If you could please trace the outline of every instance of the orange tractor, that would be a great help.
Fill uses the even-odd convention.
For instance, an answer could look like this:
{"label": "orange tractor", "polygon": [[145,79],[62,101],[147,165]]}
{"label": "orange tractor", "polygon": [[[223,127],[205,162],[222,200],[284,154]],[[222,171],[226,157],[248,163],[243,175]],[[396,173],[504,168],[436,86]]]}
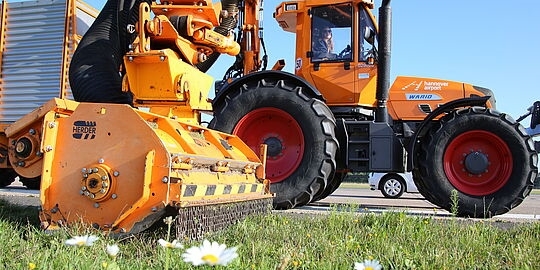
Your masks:
{"label": "orange tractor", "polygon": [[[194,233],[251,213],[265,211],[269,202],[278,210],[298,207],[324,198],[337,189],[347,172],[397,172],[412,171],[419,190],[429,201],[448,210],[452,207],[452,192],[456,190],[459,201],[457,214],[461,216],[487,217],[504,213],[518,205],[531,191],[537,172],[534,144],[520,124],[495,109],[495,98],[490,90],[468,84],[437,79],[400,77],[390,86],[390,1],[383,0],[378,27],[371,12],[375,4],[370,0],[329,1],[313,0],[283,2],[273,14],[283,30],[296,33],[295,75],[281,70],[285,62],[279,61],[268,71],[260,30],[260,1],[224,0],[219,5],[206,0],[194,1],[121,1],[109,0],[79,44],[70,64],[70,83],[75,101],[55,99],[6,128],[9,160],[16,172],[27,177],[41,177],[41,220],[45,228],[53,228],[81,220],[102,229],[120,233],[133,233],[147,228],[171,209],[178,212],[177,223]],[[205,73],[222,53],[236,56],[236,61],[217,84],[215,99],[207,99],[213,79]],[[201,112],[212,112],[214,117],[207,128],[200,126]]]}
{"label": "orange tractor", "polygon": [[379,12],[379,26],[370,11],[374,6],[373,0],[340,1],[307,0],[284,2],[275,9],[274,17],[283,30],[296,34],[295,74],[274,70],[253,72],[255,68],[237,63],[216,89],[216,96],[213,100],[214,118],[208,127],[237,135],[254,149],[260,142],[268,145],[267,164],[267,176],[276,195],[273,206],[282,210],[325,198],[338,187],[347,172],[397,172],[412,171],[419,190],[429,201],[449,211],[452,205],[451,194],[455,189],[458,197],[458,216],[487,217],[504,213],[516,206],[529,194],[537,173],[536,161],[537,157],[532,140],[520,125],[508,115],[495,111],[495,97],[489,89],[464,83],[432,78],[399,77],[390,85],[390,60],[391,14],[390,1],[383,0]]}

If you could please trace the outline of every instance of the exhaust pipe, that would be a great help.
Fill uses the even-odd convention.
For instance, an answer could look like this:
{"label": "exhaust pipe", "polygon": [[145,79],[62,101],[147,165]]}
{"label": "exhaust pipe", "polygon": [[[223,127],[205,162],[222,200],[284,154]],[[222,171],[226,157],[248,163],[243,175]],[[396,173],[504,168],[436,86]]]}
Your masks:
{"label": "exhaust pipe", "polygon": [[383,1],[379,10],[379,31],[378,54],[378,70],[376,94],[377,104],[375,115],[375,122],[388,122],[388,113],[387,102],[389,94],[390,80],[391,50],[391,9],[390,4],[391,0],[383,0]]}

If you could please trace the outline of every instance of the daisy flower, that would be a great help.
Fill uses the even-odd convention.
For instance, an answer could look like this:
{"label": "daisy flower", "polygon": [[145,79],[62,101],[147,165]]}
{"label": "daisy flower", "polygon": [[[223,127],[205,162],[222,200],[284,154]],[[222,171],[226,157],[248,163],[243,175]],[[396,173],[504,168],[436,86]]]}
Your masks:
{"label": "daisy flower", "polygon": [[183,248],[183,245],[179,242],[176,240],[171,241],[173,242],[169,242],[163,239],[159,239],[158,242],[161,246],[168,248],[174,248],[179,249]]}
{"label": "daisy flower", "polygon": [[98,237],[93,235],[87,235],[85,236],[76,236],[72,238],[65,241],[65,244],[71,246],[92,246],[95,241],[98,240]]}
{"label": "daisy flower", "polygon": [[114,257],[116,257],[119,252],[119,248],[118,245],[114,244],[112,245],[107,245],[106,248],[106,252],[109,256]]}
{"label": "daisy flower", "polygon": [[169,216],[165,218],[164,217],[163,221],[165,224],[170,225],[171,225],[176,218],[171,217],[173,216]]}
{"label": "daisy flower", "polygon": [[380,270],[382,269],[382,265],[380,264],[378,260],[363,260],[365,261],[361,263],[355,262],[354,270]]}
{"label": "daisy flower", "polygon": [[208,240],[204,240],[201,246],[195,246],[188,249],[186,251],[182,256],[184,260],[184,262],[191,263],[195,266],[203,265],[205,264],[213,266],[216,265],[221,265],[225,266],[235,259],[238,255],[236,251],[238,247],[227,248],[225,244],[219,244],[215,242],[210,243]]}

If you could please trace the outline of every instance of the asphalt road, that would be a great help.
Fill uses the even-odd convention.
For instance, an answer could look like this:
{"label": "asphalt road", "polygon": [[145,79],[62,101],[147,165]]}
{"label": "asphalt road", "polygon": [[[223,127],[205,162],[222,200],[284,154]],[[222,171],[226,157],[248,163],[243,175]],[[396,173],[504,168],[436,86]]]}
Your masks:
{"label": "asphalt road", "polygon": [[[368,188],[346,187],[339,187],[333,194],[317,203],[312,204],[304,209],[315,208],[319,205],[332,204],[344,204],[353,203],[359,205],[359,208],[374,212],[389,211],[405,211],[409,213],[426,214],[430,215],[433,214],[440,216],[450,216],[450,213],[436,206],[425,199],[418,193],[406,193],[401,197],[397,199],[384,198],[380,191],[373,191]],[[533,220],[540,221],[540,193],[536,191],[530,195],[518,206],[505,214],[494,217],[494,219],[507,220]]]}
{"label": "asphalt road", "polygon": [[[396,211],[404,211],[411,214],[446,216],[450,216],[450,213],[432,204],[426,200],[418,193],[405,193],[401,198],[395,199],[390,199],[386,198],[378,191],[372,191],[364,185],[352,185],[344,184],[339,188],[330,196],[320,201],[298,209],[294,209],[289,211],[328,211],[328,206],[334,204],[356,204],[362,211],[371,212]],[[529,196],[517,207],[505,214],[494,217],[493,219],[498,220],[540,221],[540,192],[536,191]],[[8,187],[0,190],[0,198],[5,199],[14,204],[34,206],[39,206],[39,190],[27,190],[18,181]]]}

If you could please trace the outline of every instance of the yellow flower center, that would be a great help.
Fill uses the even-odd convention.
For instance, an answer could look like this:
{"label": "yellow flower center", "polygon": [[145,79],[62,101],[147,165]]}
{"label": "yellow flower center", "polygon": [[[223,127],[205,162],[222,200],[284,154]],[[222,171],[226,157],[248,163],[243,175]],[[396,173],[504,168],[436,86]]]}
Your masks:
{"label": "yellow flower center", "polygon": [[202,255],[202,260],[203,260],[208,263],[212,265],[215,265],[218,261],[219,258],[213,254],[207,254],[203,256]]}
{"label": "yellow flower center", "polygon": [[374,268],[370,266],[367,266],[363,269],[368,270],[374,270]]}

